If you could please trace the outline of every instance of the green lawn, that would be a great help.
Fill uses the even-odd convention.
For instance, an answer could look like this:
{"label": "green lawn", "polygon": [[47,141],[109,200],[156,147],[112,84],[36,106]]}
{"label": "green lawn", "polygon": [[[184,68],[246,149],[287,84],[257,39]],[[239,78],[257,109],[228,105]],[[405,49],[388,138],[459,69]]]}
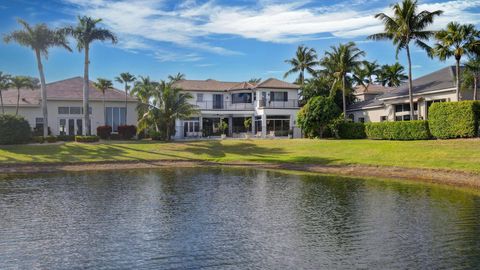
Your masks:
{"label": "green lawn", "polygon": [[293,140],[244,140],[204,141],[169,143],[159,143],[146,141],[134,142],[112,142],[97,144],[68,143],[60,145],[26,145],[0,146],[0,164],[5,164],[39,162],[45,163],[52,162],[85,162],[127,160],[161,160],[165,159],[202,160],[221,162],[241,161],[268,162],[309,163],[332,165],[353,164],[394,166],[420,168],[435,168],[459,170],[480,173],[480,140],[476,139],[467,140],[395,141],[349,140],[320,140],[297,139]]}

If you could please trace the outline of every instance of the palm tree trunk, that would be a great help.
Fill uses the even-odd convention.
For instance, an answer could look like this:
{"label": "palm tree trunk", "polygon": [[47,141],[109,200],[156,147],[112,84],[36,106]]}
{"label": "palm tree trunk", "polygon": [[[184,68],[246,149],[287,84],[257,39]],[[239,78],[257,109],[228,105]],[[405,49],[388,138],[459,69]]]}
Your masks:
{"label": "palm tree trunk", "polygon": [[89,106],[89,48],[88,43],[85,47],[84,71],[83,99],[83,103],[84,125],[84,129],[83,134],[88,136],[92,133],[90,133],[90,129]]}
{"label": "palm tree trunk", "polygon": [[103,105],[104,121],[104,126],[106,126],[106,114],[105,99],[105,91],[103,91]]}
{"label": "palm tree trunk", "polygon": [[475,74],[474,81],[474,87],[473,100],[477,100],[477,87],[478,87],[477,85],[478,81],[477,81],[478,79],[476,75]]}
{"label": "palm tree trunk", "polygon": [[18,114],[19,106],[20,94],[20,90],[21,89],[17,88],[17,98],[16,111],[15,115],[17,116]]}
{"label": "palm tree trunk", "polygon": [[410,113],[410,120],[414,120],[414,109],[413,98],[413,94],[412,70],[411,56],[410,53],[409,47],[407,44],[406,48],[408,63],[408,69],[409,67],[408,76],[408,83],[409,95]]}
{"label": "palm tree trunk", "polygon": [[125,82],[125,126],[127,123],[127,104],[128,90],[128,86]]}
{"label": "palm tree trunk", "polygon": [[2,110],[2,114],[5,114],[4,110],[3,101],[2,91],[0,89],[0,102]]}
{"label": "palm tree trunk", "polygon": [[345,87],[346,89],[345,75],[342,75],[342,94],[343,108],[344,120],[347,120],[346,109],[346,91]]}
{"label": "palm tree trunk", "polygon": [[457,101],[460,101],[460,68],[460,58],[458,57],[456,57],[456,91]]}
{"label": "palm tree trunk", "polygon": [[42,108],[43,122],[43,137],[47,137],[48,135],[48,116],[47,99],[47,95],[45,77],[43,69],[43,65],[42,65],[40,52],[39,50],[35,50],[35,52],[37,60],[37,64],[40,77],[41,89],[41,98],[42,102],[41,104]]}

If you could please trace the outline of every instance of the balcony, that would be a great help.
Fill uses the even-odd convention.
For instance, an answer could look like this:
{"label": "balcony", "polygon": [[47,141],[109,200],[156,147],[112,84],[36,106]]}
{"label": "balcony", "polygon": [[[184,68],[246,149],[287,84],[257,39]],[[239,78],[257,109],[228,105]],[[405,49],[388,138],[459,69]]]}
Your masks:
{"label": "balcony", "polygon": [[291,99],[283,101],[272,101],[261,99],[263,100],[259,100],[259,107],[264,108],[299,108],[299,100],[297,99]]}
{"label": "balcony", "polygon": [[197,101],[192,103],[197,106],[199,110],[253,110],[254,108],[254,104],[252,103],[233,103],[230,101],[219,102],[217,101]]}

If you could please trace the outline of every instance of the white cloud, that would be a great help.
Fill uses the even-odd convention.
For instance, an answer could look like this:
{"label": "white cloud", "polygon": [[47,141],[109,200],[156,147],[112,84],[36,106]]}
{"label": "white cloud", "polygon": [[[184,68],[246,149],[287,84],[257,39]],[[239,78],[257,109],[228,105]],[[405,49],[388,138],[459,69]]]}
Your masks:
{"label": "white cloud", "polygon": [[[384,30],[381,23],[372,16],[379,12],[391,12],[383,1],[377,0],[373,6],[371,2],[364,0],[346,1],[332,5],[315,7],[316,3],[308,1],[290,3],[268,0],[260,0],[255,4],[248,6],[234,6],[219,4],[212,0],[200,4],[193,0],[185,0],[172,7],[167,6],[164,0],[142,0],[133,2],[129,0],[64,0],[76,7],[76,13],[102,18],[105,24],[120,36],[123,42],[119,45],[127,49],[151,49],[151,42],[168,42],[193,51],[202,51],[222,55],[243,54],[215,44],[215,37],[230,36],[253,39],[265,42],[290,43],[316,39],[322,39],[335,37],[346,38],[361,37]],[[420,9],[434,10],[439,9],[446,11],[443,15],[435,20],[435,28],[443,27],[449,21],[455,20],[465,23],[480,24],[480,17],[470,9],[480,7],[480,0],[452,0],[441,3],[426,3],[420,5]],[[161,57],[162,60],[176,57]]]}

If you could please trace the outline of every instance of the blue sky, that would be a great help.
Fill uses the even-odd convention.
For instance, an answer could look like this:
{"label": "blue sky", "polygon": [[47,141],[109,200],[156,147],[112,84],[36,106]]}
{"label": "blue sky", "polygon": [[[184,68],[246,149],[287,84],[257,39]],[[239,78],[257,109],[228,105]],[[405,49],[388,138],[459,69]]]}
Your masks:
{"label": "blue sky", "polygon": [[[256,77],[266,78],[271,77],[282,78],[289,67],[283,60],[292,57],[299,43],[315,48],[321,56],[330,46],[354,40],[367,53],[366,60],[377,60],[380,64],[395,63],[395,51],[390,42],[375,42],[365,40],[367,35],[381,31],[383,26],[372,16],[379,12],[389,12],[389,5],[395,2],[387,0],[311,1],[284,1],[262,0],[212,1],[122,0],[0,0],[0,35],[19,28],[15,18],[21,17],[31,23],[45,22],[53,27],[76,24],[76,15],[86,15],[103,19],[103,26],[110,29],[118,35],[120,41],[116,45],[97,43],[92,46],[90,78],[102,77],[112,79],[121,72],[128,71],[136,75],[148,75],[157,80],[166,78],[170,74],[182,72],[190,79],[213,79],[231,81],[241,81]],[[439,29],[452,20],[480,25],[480,0],[420,1],[422,10],[444,10],[445,14],[437,19],[433,29]],[[83,54],[76,51],[71,53],[61,49],[52,49],[45,64],[47,82],[82,75],[83,67]],[[0,43],[0,71],[15,74],[37,76],[36,64],[32,52],[17,45]],[[425,53],[415,48],[412,55],[414,77],[422,75],[452,63],[429,59]],[[402,52],[399,56],[399,63],[406,64],[405,56]],[[287,80],[294,80],[293,75]]]}

